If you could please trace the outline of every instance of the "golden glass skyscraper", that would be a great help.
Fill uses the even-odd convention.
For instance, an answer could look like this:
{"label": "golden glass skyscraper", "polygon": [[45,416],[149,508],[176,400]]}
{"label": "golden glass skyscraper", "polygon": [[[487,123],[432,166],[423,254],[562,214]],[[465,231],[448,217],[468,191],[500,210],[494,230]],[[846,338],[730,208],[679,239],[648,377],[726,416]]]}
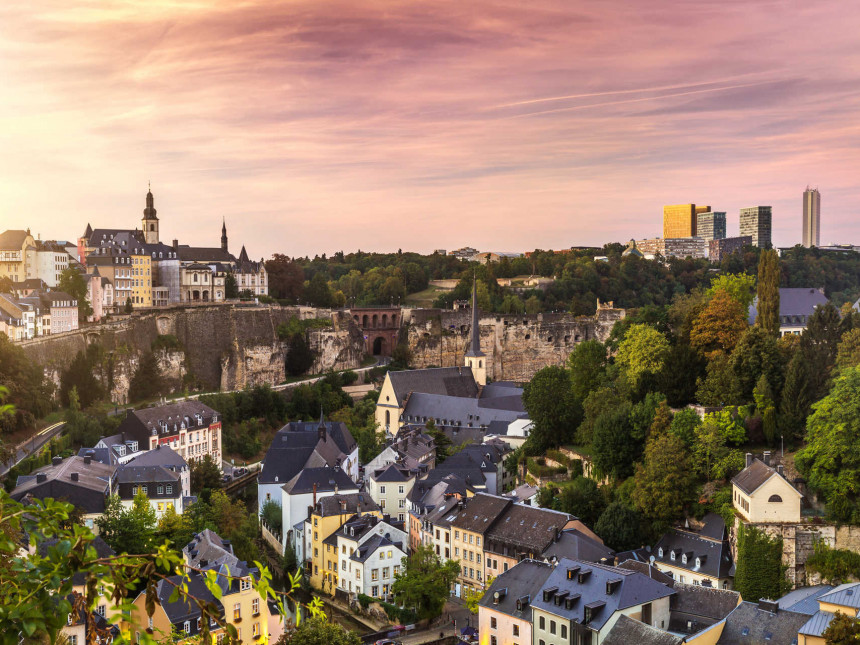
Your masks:
{"label": "golden glass skyscraper", "polygon": [[663,239],[693,237],[697,235],[697,214],[700,213],[710,212],[710,206],[702,206],[698,207],[694,204],[682,204],[678,205],[668,205],[664,206]]}

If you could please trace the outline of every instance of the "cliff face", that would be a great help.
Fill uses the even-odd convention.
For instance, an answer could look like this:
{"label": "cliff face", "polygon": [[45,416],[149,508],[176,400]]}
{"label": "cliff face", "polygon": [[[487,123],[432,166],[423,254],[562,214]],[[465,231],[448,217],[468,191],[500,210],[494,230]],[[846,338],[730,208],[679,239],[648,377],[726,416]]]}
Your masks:
{"label": "cliff face", "polygon": [[[483,314],[479,321],[481,350],[486,354],[487,375],[494,380],[528,381],[542,367],[563,364],[577,343],[591,339],[606,341],[616,321],[625,317],[624,309],[600,309],[594,317],[578,317],[566,314],[507,315]],[[408,331],[407,336],[415,367],[437,366],[442,367],[463,365],[471,331],[470,310],[453,311],[425,309],[413,311],[407,315]]]}
{"label": "cliff face", "polygon": [[340,312],[293,307],[238,307],[214,306],[199,306],[136,314],[127,319],[86,328],[75,332],[25,341],[20,345],[34,362],[41,364],[50,378],[58,383],[60,374],[81,350],[97,342],[105,351],[105,385],[111,388],[113,401],[123,402],[127,400],[129,384],[141,355],[150,349],[158,335],[173,335],[179,340],[180,348],[155,352],[160,367],[169,385],[175,388],[185,383],[198,384],[206,389],[233,390],[264,383],[277,384],[285,380],[286,344],[277,338],[277,326],[295,316],[302,318],[330,318],[333,323],[331,327],[308,330],[308,344],[318,353],[313,372],[360,367],[364,352],[364,341],[361,333],[350,321],[349,316]]}

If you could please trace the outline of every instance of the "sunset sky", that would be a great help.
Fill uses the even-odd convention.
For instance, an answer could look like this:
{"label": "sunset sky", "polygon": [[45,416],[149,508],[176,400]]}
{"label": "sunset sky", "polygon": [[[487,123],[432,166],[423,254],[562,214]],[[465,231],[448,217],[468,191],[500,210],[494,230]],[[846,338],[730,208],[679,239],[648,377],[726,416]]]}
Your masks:
{"label": "sunset sky", "polygon": [[664,203],[695,202],[728,212],[729,235],[737,235],[739,207],[773,205],[775,245],[800,242],[801,194],[808,183],[822,190],[822,243],[860,241],[860,7],[844,0],[802,2],[741,0],[457,1],[201,0],[5,0],[0,6],[0,229],[28,227],[44,239],[76,239],[87,225],[126,228],[139,225],[148,181],[152,182],[163,240],[217,247],[223,215],[234,253],[243,242],[253,258],[357,250],[450,250],[464,245],[499,251],[558,248],[659,235]]}

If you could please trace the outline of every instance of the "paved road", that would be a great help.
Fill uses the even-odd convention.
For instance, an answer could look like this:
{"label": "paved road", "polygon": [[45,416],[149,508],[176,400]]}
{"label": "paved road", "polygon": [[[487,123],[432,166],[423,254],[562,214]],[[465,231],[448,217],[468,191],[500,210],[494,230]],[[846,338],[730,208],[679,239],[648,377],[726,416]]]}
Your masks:
{"label": "paved road", "polygon": [[9,462],[0,466],[0,476],[4,476],[11,468],[39,449],[64,430],[65,422],[60,422],[45,428],[17,447],[15,457]]}

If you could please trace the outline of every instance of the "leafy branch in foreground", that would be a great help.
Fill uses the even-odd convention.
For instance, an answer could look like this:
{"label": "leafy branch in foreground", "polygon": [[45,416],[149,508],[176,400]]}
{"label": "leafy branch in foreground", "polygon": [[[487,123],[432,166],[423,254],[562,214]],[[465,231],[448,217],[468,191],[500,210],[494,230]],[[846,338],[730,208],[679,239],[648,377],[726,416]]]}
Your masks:
{"label": "leafy branch in foreground", "polygon": [[[70,614],[83,615],[88,628],[87,641],[92,643],[107,630],[97,622],[96,607],[102,598],[109,596],[112,603],[112,617],[123,623],[123,632],[115,643],[130,643],[131,627],[144,627],[135,623],[134,595],[144,589],[146,614],[152,618],[158,601],[157,586],[162,581],[173,588],[169,602],[179,601],[198,607],[201,613],[201,636],[208,640],[212,629],[223,630],[231,642],[238,642],[236,628],[228,622],[212,599],[220,600],[223,592],[218,579],[230,581],[239,579],[229,574],[188,566],[180,553],[163,544],[150,553],[99,556],[94,545],[95,535],[86,527],[68,522],[73,506],[51,499],[37,500],[26,506],[12,500],[7,493],[0,491],[0,645],[16,645],[21,642],[43,642],[46,637],[54,641]],[[271,588],[271,573],[260,562],[254,562],[260,574],[251,578],[251,584],[263,600],[271,599],[279,606],[282,616],[288,615],[287,602],[303,607],[313,617],[322,615],[322,605],[319,599],[301,606],[292,596],[301,584],[299,572],[289,575],[290,590],[284,593]],[[212,598],[199,598],[188,592],[191,575],[200,575]],[[84,574],[85,593],[76,593],[72,579],[74,574]],[[141,643],[156,643],[152,630],[142,630]],[[51,540],[49,547],[40,551],[37,544]],[[302,619],[297,611],[296,624]]]}

